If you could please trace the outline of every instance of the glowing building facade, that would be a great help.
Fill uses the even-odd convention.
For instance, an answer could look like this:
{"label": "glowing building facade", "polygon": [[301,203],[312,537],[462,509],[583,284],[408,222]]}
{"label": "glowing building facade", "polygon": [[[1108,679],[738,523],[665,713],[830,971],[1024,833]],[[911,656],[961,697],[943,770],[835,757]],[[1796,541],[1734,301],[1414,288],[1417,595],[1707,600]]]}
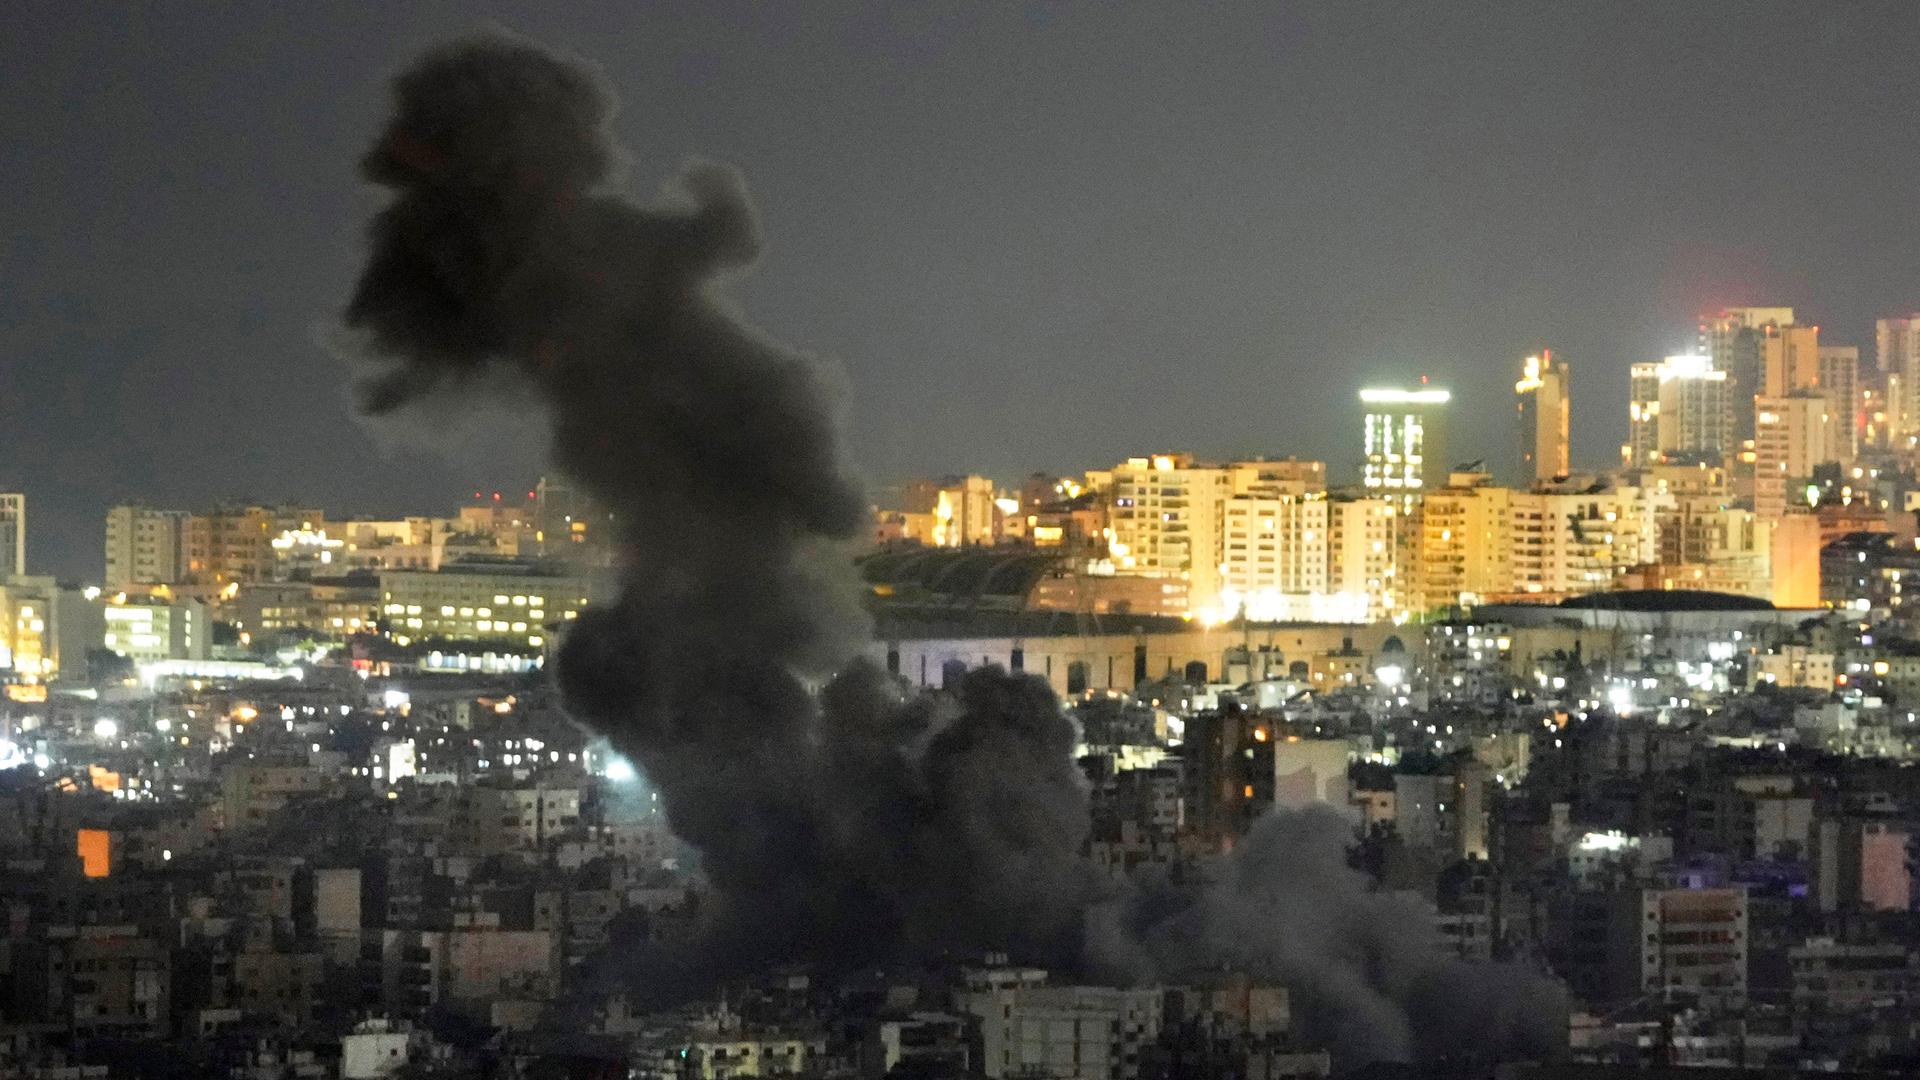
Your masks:
{"label": "glowing building facade", "polygon": [[1398,495],[1410,506],[1426,489],[1443,483],[1447,474],[1445,409],[1452,397],[1446,389],[1422,387],[1418,389],[1369,388],[1359,391],[1364,410],[1363,429],[1364,470],[1363,483],[1370,494]]}
{"label": "glowing building facade", "polygon": [[1549,480],[1571,473],[1570,426],[1570,366],[1547,349],[1524,360],[1521,379],[1515,384],[1523,479],[1528,482]]}

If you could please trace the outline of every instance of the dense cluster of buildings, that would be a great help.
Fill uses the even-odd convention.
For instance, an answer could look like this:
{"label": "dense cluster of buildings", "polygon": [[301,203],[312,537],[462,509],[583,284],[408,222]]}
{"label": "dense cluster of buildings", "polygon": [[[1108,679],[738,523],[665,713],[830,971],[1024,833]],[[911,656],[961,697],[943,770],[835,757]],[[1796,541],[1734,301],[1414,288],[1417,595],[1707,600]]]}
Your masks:
{"label": "dense cluster of buildings", "polygon": [[[978,475],[913,482],[886,500],[858,565],[876,621],[870,657],[909,687],[936,693],[989,664],[1043,679],[1076,719],[1090,814],[1086,858],[1109,875],[1207,882],[1255,821],[1279,807],[1330,806],[1351,828],[1354,865],[1373,888],[1414,897],[1438,954],[1523,965],[1567,986],[1564,1057],[1600,1069],[1674,1064],[1895,1070],[1920,1062],[1920,629],[1902,601],[1920,565],[1912,491],[1920,458],[1920,317],[1881,322],[1871,365],[1780,308],[1730,310],[1701,321],[1699,351],[1633,367],[1629,436],[1619,468],[1581,472],[1571,459],[1568,361],[1546,350],[1520,364],[1516,476],[1463,459],[1447,390],[1424,384],[1361,391],[1357,475],[1340,484],[1318,460],[1207,461],[1169,452],[1004,488]],[[296,506],[113,507],[105,517],[103,577],[79,583],[26,573],[26,497],[0,495],[0,1078],[520,1076],[1312,1077],[1339,1067],[1285,985],[1234,970],[1120,989],[997,954],[849,977],[796,968],[762,972],[662,1012],[608,969],[695,926],[706,890],[697,856],[672,837],[644,776],[567,718],[541,669],[580,612],[605,594],[614,560],[606,513],[545,482],[523,498],[480,493],[449,516],[374,520]]]}
{"label": "dense cluster of buildings", "polygon": [[877,513],[875,539],[883,548],[1020,545],[1061,557],[1024,602],[1028,609],[1173,615],[1203,621],[1401,622],[1427,620],[1486,603],[1557,600],[1599,592],[1647,588],[1735,593],[1795,608],[1861,601],[1821,574],[1822,550],[1855,533],[1887,538],[1873,575],[1889,578],[1913,549],[1920,419],[1914,383],[1920,378],[1920,316],[1880,320],[1870,363],[1856,346],[1821,344],[1819,327],[1797,324],[1792,308],[1739,308],[1701,319],[1696,351],[1632,366],[1628,436],[1618,468],[1580,470],[1571,459],[1571,365],[1548,349],[1522,360],[1515,388],[1518,446],[1511,477],[1485,465],[1487,445],[1466,449],[1449,436],[1450,391],[1425,384],[1360,390],[1359,473],[1338,485],[1323,462],[1292,459],[1210,462],[1175,453],[1147,455],[1072,477],[1036,476],[1006,491],[977,476],[915,482]]}

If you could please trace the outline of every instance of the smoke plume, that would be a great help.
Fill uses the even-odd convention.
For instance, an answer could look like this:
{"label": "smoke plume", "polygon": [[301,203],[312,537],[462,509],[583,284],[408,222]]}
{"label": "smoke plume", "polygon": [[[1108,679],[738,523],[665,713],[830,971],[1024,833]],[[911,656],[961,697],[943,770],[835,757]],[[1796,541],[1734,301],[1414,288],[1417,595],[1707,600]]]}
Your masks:
{"label": "smoke plume", "polygon": [[994,670],[972,671],[956,689],[918,698],[857,657],[867,638],[845,545],[865,526],[865,502],[840,457],[830,398],[815,363],[748,328],[715,289],[754,260],[760,239],[741,176],[712,163],[687,166],[651,205],[632,200],[616,186],[611,96],[591,71],[505,36],[486,36],[431,51],[394,82],[394,117],[363,163],[364,176],[393,194],[371,227],[371,253],[345,316],[383,368],[359,387],[364,410],[380,414],[500,382],[502,370],[546,411],[556,466],[615,517],[622,581],[618,599],[586,610],[566,635],[557,672],[568,707],[635,761],[659,792],[673,830],[699,851],[712,898],[697,939],[636,958],[640,984],[669,993],[785,961],[844,967],[997,948],[1092,977],[1163,979],[1198,964],[1238,966],[1289,982],[1307,1024],[1354,1060],[1406,1057],[1424,1048],[1429,1014],[1415,1007],[1445,975],[1423,918],[1368,892],[1339,862],[1339,829],[1317,818],[1276,816],[1254,832],[1211,890],[1124,892],[1081,858],[1089,816],[1071,725],[1044,683]]}

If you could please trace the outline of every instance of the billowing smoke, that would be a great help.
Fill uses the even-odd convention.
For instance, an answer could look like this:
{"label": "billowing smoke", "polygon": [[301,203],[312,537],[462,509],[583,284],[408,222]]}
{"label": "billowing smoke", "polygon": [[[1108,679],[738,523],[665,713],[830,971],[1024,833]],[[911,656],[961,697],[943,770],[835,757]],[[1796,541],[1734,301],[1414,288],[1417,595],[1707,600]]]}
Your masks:
{"label": "billowing smoke", "polygon": [[839,457],[830,398],[815,363],[744,326],[714,288],[755,259],[759,233],[740,176],[715,164],[692,164],[649,206],[616,189],[611,97],[589,70],[504,36],[484,36],[430,52],[395,81],[395,116],[362,165],[394,198],[371,226],[372,251],[345,317],[384,368],[360,386],[364,409],[375,414],[508,381],[545,408],[556,466],[615,516],[623,584],[617,600],[588,609],[566,636],[558,674],[568,706],[637,763],[660,793],[673,829],[699,851],[712,896],[696,938],[637,956],[638,983],[667,994],[783,961],[847,966],[996,948],[1095,977],[1165,978],[1199,961],[1286,979],[1312,1032],[1337,1040],[1349,1059],[1405,1057],[1424,1048],[1441,1012],[1414,1008],[1446,975],[1422,917],[1370,893],[1339,863],[1340,829],[1316,818],[1276,816],[1254,832],[1212,890],[1123,892],[1080,857],[1089,819],[1069,722],[1043,683],[990,670],[970,673],[956,691],[916,698],[856,656],[867,638],[845,545],[865,526],[865,503]]}

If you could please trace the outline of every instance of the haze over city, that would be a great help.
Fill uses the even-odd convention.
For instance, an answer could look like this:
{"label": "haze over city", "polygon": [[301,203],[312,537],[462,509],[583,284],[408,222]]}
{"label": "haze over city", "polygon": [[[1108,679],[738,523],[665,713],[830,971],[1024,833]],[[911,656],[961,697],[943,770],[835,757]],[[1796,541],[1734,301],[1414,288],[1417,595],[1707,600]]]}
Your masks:
{"label": "haze over city", "polygon": [[1920,506],[1920,281],[1907,222],[1914,196],[1912,5],[1296,5],[19,6],[1,11],[0,363],[0,1080],[1672,1080],[1721,1075],[1895,1077],[1920,1071]]}
{"label": "haze over city", "polygon": [[1519,357],[1546,345],[1575,363],[1575,457],[1609,465],[1625,435],[1626,366],[1685,349],[1698,313],[1739,304],[1791,303],[1830,340],[1871,346],[1872,319],[1920,305],[1914,252],[1901,225],[1920,192],[1920,149],[1902,134],[1920,79],[1904,46],[1920,15],[1901,3],[1796,3],[1135,6],[1117,11],[1067,4],[942,10],[829,4],[262,6],[138,8],[111,19],[72,18],[63,4],[13,6],[0,49],[8,226],[0,261],[2,488],[51,471],[85,479],[36,491],[35,563],[76,578],[99,572],[94,531],[105,506],[139,493],[167,503],[242,496],[386,509],[532,483],[540,438],[497,422],[456,461],[412,441],[394,450],[352,419],[339,360],[322,347],[363,241],[355,223],[372,202],[350,170],[390,73],[423,44],[492,20],[593,59],[621,89],[620,130],[643,186],[695,153],[742,167],[764,212],[763,263],[737,290],[750,321],[844,368],[851,457],[873,483],[955,468],[1000,477],[1101,466],[1150,446],[1228,455],[1298,453],[1357,474],[1355,388],[1427,373],[1457,391],[1464,426],[1500,432],[1473,455],[1509,456],[1502,409]]}

